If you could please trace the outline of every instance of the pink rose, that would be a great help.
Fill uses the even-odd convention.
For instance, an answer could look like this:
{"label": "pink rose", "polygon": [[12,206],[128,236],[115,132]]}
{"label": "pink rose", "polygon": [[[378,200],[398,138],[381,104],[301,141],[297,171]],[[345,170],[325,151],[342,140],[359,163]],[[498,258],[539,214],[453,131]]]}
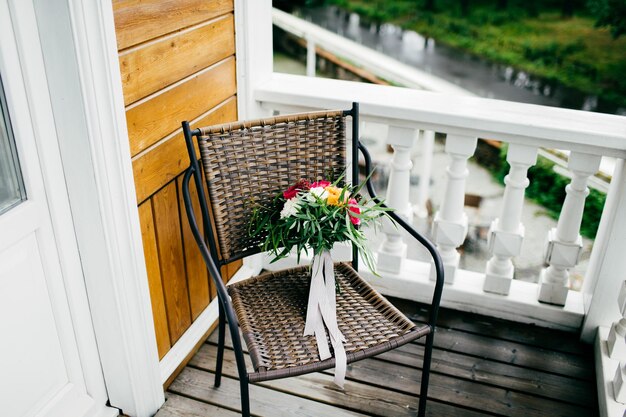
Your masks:
{"label": "pink rose", "polygon": [[356,226],[360,224],[361,219],[352,215],[352,214],[349,213],[361,214],[361,210],[355,198],[351,198],[348,202],[348,212],[350,219],[351,223]]}
{"label": "pink rose", "polygon": [[300,179],[292,186],[283,192],[283,197],[287,200],[289,200],[297,196],[298,192],[302,191],[303,190],[307,190],[311,188],[309,181],[304,179]]}
{"label": "pink rose", "polygon": [[330,182],[325,180],[321,180],[313,183],[310,185],[310,188],[314,188],[319,187],[324,188],[330,186],[331,184]]}

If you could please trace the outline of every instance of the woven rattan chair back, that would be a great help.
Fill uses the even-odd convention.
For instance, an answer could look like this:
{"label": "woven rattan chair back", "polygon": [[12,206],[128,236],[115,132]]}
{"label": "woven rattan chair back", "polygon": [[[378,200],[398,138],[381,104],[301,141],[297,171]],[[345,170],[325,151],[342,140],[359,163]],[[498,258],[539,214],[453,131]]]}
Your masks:
{"label": "woven rattan chair back", "polygon": [[271,205],[278,192],[287,188],[301,178],[312,180],[331,177],[335,179],[344,174],[346,167],[346,118],[343,111],[310,113],[263,119],[250,122],[225,124],[200,130],[199,146],[217,238],[222,264],[258,252],[263,236],[250,237],[249,224],[255,205]]}

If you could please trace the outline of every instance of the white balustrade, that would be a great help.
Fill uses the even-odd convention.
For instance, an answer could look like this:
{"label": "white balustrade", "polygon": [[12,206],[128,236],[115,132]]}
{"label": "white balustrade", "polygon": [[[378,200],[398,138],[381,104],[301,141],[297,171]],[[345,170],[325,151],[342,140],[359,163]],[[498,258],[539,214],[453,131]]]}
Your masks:
{"label": "white balustrade", "polygon": [[307,52],[306,65],[306,75],[310,77],[316,77],[316,44],[311,38],[307,38],[306,43]]}
{"label": "white balustrade", "polygon": [[[411,150],[417,141],[417,129],[389,126],[387,143],[392,146],[394,152],[391,160],[386,200],[387,204],[396,210],[397,214],[401,216],[410,223],[412,219],[412,209],[409,201],[410,179],[410,174],[412,166],[411,155]],[[403,240],[401,229],[386,220],[383,224],[383,230],[385,237],[378,253],[377,268],[383,271],[399,274],[403,261],[406,257],[407,247]]]}
{"label": "white balustrade", "polygon": [[508,149],[507,161],[510,165],[509,173],[505,178],[505,189],[500,217],[493,221],[490,228],[488,245],[492,258],[487,262],[485,282],[483,287],[484,291],[505,295],[509,294],[511,283],[514,273],[512,258],[520,254],[524,233],[524,227],[521,221],[522,212],[524,201],[524,192],[529,183],[527,176],[528,169],[536,162],[537,148],[518,144],[511,144]]}
{"label": "white balustrade", "polygon": [[618,305],[621,315],[621,319],[615,322],[611,327],[607,340],[607,345],[609,356],[613,359],[617,359],[621,361],[626,361],[626,282],[623,282],[618,297]]}
{"label": "white balustrade", "polygon": [[550,266],[541,273],[538,297],[539,301],[559,305],[565,305],[569,289],[569,269],[575,266],[579,261],[582,250],[582,239],[579,233],[583,214],[585,199],[589,192],[587,186],[588,178],[598,171],[601,157],[572,151],[569,158],[568,167],[573,172],[573,177],[570,183],[566,188],[566,196],[556,228],[550,230],[544,254],[545,263]]}
{"label": "white balustrade", "polygon": [[[465,184],[468,174],[467,161],[474,153],[477,143],[476,137],[449,134],[446,139],[445,152],[450,156],[450,163],[447,169],[447,179],[444,198],[441,206],[435,217],[433,225],[433,239],[439,249],[444,265],[446,283],[453,284],[460,257],[456,248],[462,245],[467,234],[468,222],[467,216],[464,211]],[[431,280],[435,279],[434,273],[431,272]]]}
{"label": "white balustrade", "polygon": [[[606,342],[610,324],[616,322],[613,330],[615,341],[610,343],[613,355],[618,355],[624,327],[623,314],[618,314],[614,300],[625,277],[626,213],[626,168],[623,160],[626,156],[624,117],[620,116],[472,97],[453,97],[447,94],[436,94],[428,91],[275,73],[268,77],[265,70],[260,77],[251,69],[243,73],[242,80],[250,87],[241,89],[246,95],[242,101],[262,109],[288,112],[315,109],[347,108],[352,100],[361,103],[361,116],[374,121],[447,133],[446,151],[451,159],[444,202],[435,220],[433,235],[446,265],[447,280],[453,280],[459,263],[456,249],[464,240],[467,222],[463,210],[467,158],[473,153],[477,137],[496,138],[511,144],[571,150],[570,169],[574,173],[557,227],[551,231],[545,254],[550,268],[543,270],[540,285],[513,279],[509,296],[500,298],[479,289],[485,282],[483,274],[458,269],[459,282],[445,288],[442,301],[449,307],[576,332],[582,322],[582,339],[588,342],[596,340],[596,359],[608,359]],[[600,157],[591,154],[617,158],[616,166],[584,282],[584,293],[567,291],[568,269],[577,264],[581,249],[579,233],[588,177],[596,171]],[[381,277],[371,277],[373,284],[386,294],[428,302],[432,285],[428,278],[429,269],[427,264],[409,258],[398,275],[381,270]],[[606,371],[597,363],[601,413],[606,416],[606,400],[623,399],[626,379],[626,362],[622,363],[616,374],[617,360],[610,360]],[[396,272],[404,258],[402,237],[387,229],[386,241],[379,256],[381,262],[385,256]],[[506,203],[494,231],[504,231],[503,223],[510,222],[508,230],[515,230],[517,214],[507,214],[505,207],[522,208],[514,202]],[[325,35],[317,38],[341,56],[356,46],[327,40]],[[366,50],[358,59],[373,68],[378,66],[381,58]],[[287,22],[281,17],[283,29],[288,23],[292,31],[302,37],[308,33],[301,22]],[[397,63],[388,63],[385,78],[400,80]],[[493,260],[486,274],[494,273],[497,259],[496,240],[502,233],[493,233]],[[257,52],[255,38],[238,44]],[[517,200],[523,190],[509,186],[513,195],[504,199]],[[266,43],[265,63],[271,63],[271,43]],[[394,190],[402,189],[408,199],[408,178],[403,186],[391,185]],[[537,287],[541,288],[538,296],[541,301],[565,305],[561,308],[537,302]],[[618,405],[619,414],[615,413],[610,416],[623,415],[624,405]],[[503,257],[510,260],[516,250]],[[470,149],[461,149],[465,143]]]}
{"label": "white balustrade", "polygon": [[[463,211],[467,159],[473,153],[477,137],[497,138],[510,144],[571,150],[573,163],[579,154],[607,155],[618,158],[618,163],[626,154],[624,143],[624,117],[471,97],[457,98],[418,90],[274,73],[273,79],[255,88],[255,98],[265,108],[287,113],[312,109],[346,108],[352,100],[359,102],[363,120],[400,127],[429,130],[449,134],[446,150],[450,158],[448,186],[443,204],[437,214],[433,237],[445,260],[448,280],[453,279],[456,271],[457,283],[447,286],[443,296],[445,304],[461,310],[479,311],[484,314],[573,331],[579,328],[586,315],[583,336],[588,340],[594,337],[598,326],[608,326],[616,320],[615,295],[624,277],[626,258],[620,254],[625,243],[626,220],[620,215],[626,206],[626,175],[621,174],[618,188],[614,175],[602,223],[591,257],[585,284],[585,293],[570,291],[564,309],[537,302],[537,284],[513,279],[508,297],[495,297],[492,293],[484,292],[485,274],[459,269],[457,248],[464,241],[466,226]],[[424,301],[432,283],[428,278],[431,270],[427,264],[415,259],[404,259],[402,236],[389,229],[380,259],[396,255],[389,263],[398,274],[380,270],[382,276],[371,279],[383,293]],[[408,179],[406,175],[400,196],[408,198]],[[570,202],[566,202],[562,217],[571,217]],[[502,214],[500,218],[517,218],[517,215]],[[511,207],[522,207],[513,203],[504,203]],[[578,221],[574,228],[577,237],[579,226]],[[521,194],[521,190],[510,190],[515,194]],[[563,225],[572,223],[561,218]],[[423,166],[415,170],[420,175]],[[470,149],[461,149],[465,143]],[[392,184],[392,190],[400,189]],[[436,184],[440,190],[444,184]],[[550,264],[556,266],[555,258]]]}
{"label": "white balustrade", "polygon": [[414,214],[418,217],[424,219],[429,215],[427,207],[429,196],[432,163],[434,148],[435,131],[422,131],[421,136],[422,141],[420,145],[421,153],[421,157],[419,166],[420,170],[417,200],[414,206]]}

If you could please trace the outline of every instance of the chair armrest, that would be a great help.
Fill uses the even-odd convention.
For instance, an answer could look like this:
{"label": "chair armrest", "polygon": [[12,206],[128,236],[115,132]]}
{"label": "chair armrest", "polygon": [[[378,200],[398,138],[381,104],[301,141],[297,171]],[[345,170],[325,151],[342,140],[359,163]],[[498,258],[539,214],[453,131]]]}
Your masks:
{"label": "chair armrest", "polygon": [[[388,212],[388,214],[395,222],[403,228],[415,239],[427,249],[433,259],[436,276],[436,280],[431,305],[431,309],[428,324],[434,329],[438,313],[442,293],[444,284],[444,271],[442,259],[434,244],[393,211]],[[369,195],[377,204],[383,201],[377,195],[373,186],[370,175],[372,170],[371,156],[365,146],[358,140],[358,148],[364,157],[365,163],[365,175],[367,179],[366,186]],[[383,207],[387,207],[383,202],[382,204]],[[357,163],[355,160],[353,163]]]}

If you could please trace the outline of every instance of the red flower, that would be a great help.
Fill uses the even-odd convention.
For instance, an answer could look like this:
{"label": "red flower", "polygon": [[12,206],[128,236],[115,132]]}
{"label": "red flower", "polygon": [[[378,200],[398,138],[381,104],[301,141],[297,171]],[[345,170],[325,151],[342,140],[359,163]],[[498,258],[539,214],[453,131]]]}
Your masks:
{"label": "red flower", "polygon": [[310,188],[313,188],[320,187],[324,188],[331,185],[330,181],[322,180],[321,181],[317,181],[311,184],[310,183]]}
{"label": "red flower", "polygon": [[359,225],[361,220],[360,218],[356,217],[349,213],[361,214],[361,210],[355,198],[351,198],[348,202],[348,212],[350,219],[351,223],[354,225]]}
{"label": "red flower", "polygon": [[300,179],[292,186],[283,192],[283,197],[287,200],[289,200],[297,196],[298,192],[302,190],[307,190],[312,187],[311,186],[308,180],[302,179]]}

